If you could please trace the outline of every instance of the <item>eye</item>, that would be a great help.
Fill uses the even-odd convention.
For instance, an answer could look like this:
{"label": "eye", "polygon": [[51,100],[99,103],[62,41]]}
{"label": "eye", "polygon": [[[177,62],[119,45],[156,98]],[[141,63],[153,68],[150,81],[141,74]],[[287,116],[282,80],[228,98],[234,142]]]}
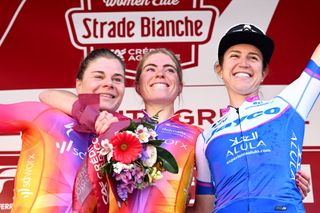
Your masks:
{"label": "eye", "polygon": [[172,68],[168,68],[167,70],[166,68],[166,71],[172,73],[176,73],[176,69]]}
{"label": "eye", "polygon": [[124,81],[125,80],[121,77],[114,77],[113,80],[114,82],[119,83],[123,83]]}
{"label": "eye", "polygon": [[154,72],[156,70],[152,67],[148,67],[144,70],[147,72]]}
{"label": "eye", "polygon": [[238,54],[232,53],[234,54],[230,54],[230,58],[239,58],[239,54]]}
{"label": "eye", "polygon": [[94,75],[94,78],[97,79],[103,79],[103,75]]}
{"label": "eye", "polygon": [[249,59],[252,61],[259,61],[259,57],[254,55],[250,56],[249,55]]}

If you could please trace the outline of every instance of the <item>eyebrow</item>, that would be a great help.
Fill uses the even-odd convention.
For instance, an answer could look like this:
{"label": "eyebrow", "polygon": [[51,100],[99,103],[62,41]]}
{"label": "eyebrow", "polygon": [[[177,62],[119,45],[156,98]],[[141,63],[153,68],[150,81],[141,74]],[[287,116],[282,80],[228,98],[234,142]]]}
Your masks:
{"label": "eyebrow", "polygon": [[116,73],[112,76],[125,78],[125,76],[124,75],[119,73]]}
{"label": "eyebrow", "polygon": [[[100,74],[105,75],[105,72],[104,71],[96,70],[94,71],[92,71],[92,73],[96,73]],[[122,74],[120,73],[116,73],[112,75],[118,77],[120,76],[124,78],[126,77]]]}
{"label": "eyebrow", "polygon": [[[163,67],[167,68],[168,67],[174,68],[176,71],[177,68],[173,65],[169,64],[165,64]],[[146,64],[143,68],[143,69],[149,66],[156,67],[158,66],[155,64],[149,63],[151,64]]]}
{"label": "eyebrow", "polygon": [[[249,52],[248,55],[255,55],[260,57],[260,54],[257,52]],[[230,53],[241,53],[241,51],[237,50],[230,50],[229,54]]]}

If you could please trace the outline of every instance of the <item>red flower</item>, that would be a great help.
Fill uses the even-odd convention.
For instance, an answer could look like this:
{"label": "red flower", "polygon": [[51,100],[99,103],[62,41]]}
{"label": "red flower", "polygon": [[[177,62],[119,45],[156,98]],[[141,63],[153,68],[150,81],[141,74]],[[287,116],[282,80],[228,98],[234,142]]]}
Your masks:
{"label": "red flower", "polygon": [[125,132],[118,133],[114,136],[111,138],[110,142],[113,146],[113,156],[114,160],[118,161],[125,164],[128,164],[132,162],[137,159],[138,155],[142,152],[142,146],[139,140],[135,135],[128,133],[124,131]]}

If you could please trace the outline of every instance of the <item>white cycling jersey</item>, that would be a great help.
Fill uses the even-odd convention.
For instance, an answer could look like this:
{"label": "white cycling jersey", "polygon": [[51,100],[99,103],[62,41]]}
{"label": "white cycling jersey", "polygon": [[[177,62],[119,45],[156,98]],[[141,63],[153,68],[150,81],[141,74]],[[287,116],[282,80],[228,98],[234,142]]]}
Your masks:
{"label": "white cycling jersey", "polygon": [[295,183],[295,174],[300,168],[305,125],[305,121],[320,92],[320,67],[311,60],[306,68],[299,78],[287,87],[276,97],[268,101],[263,101],[256,97],[248,99],[238,108],[229,107],[229,111],[210,128],[204,131],[198,138],[196,152],[198,176],[197,180],[197,194],[214,194],[216,198],[215,203],[215,212],[275,212],[279,211],[292,212],[305,212],[302,202],[301,195]]}

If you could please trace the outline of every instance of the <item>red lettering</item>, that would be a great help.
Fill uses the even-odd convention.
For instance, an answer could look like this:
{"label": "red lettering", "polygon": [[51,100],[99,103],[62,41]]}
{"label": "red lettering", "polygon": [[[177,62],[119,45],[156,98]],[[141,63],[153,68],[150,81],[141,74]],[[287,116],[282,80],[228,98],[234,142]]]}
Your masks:
{"label": "red lettering", "polygon": [[151,18],[147,17],[141,17],[141,36],[144,37],[150,37],[148,36],[157,37],[172,37],[179,36],[177,37],[190,36],[200,36],[203,34],[201,30],[203,24],[201,20],[193,20],[188,18],[190,17],[186,16],[185,15],[184,19],[172,20],[156,20],[155,16]]}
{"label": "red lettering", "polygon": [[123,37],[127,37],[129,38],[134,36],[135,35],[133,31],[135,25],[134,21],[127,21],[125,17],[123,17],[119,22],[113,21],[101,21],[101,22],[94,18],[94,19],[87,18],[83,19],[83,24],[85,29],[85,33],[81,36],[86,39],[87,39],[91,37],[96,38],[103,38],[106,36],[110,38]]}
{"label": "red lettering", "polygon": [[89,23],[88,22],[92,20],[88,18],[84,18],[86,19],[83,19],[83,23],[86,31],[87,33],[88,34],[84,34],[82,37],[86,39],[91,37],[91,33],[90,29],[88,25]]}
{"label": "red lettering", "polygon": [[[199,109],[198,112],[198,125],[203,125],[203,121],[207,121],[211,124],[215,123],[214,122],[213,118],[214,119],[216,115],[216,112],[214,110],[208,109]],[[204,115],[207,114],[207,116]]]}
{"label": "red lettering", "polygon": [[187,121],[182,121],[188,124],[194,124],[194,116],[191,115],[185,116],[182,115],[185,113],[191,114],[192,112],[192,110],[182,109],[176,112],[179,113],[180,113],[183,119],[187,119]]}
{"label": "red lettering", "polygon": [[141,17],[141,36],[144,37],[150,36],[150,32],[151,34],[149,26],[150,25],[150,21],[148,17]]}
{"label": "red lettering", "polygon": [[131,117],[132,119],[136,119],[143,116],[143,114],[141,110],[130,110],[126,111],[127,114],[131,114],[133,115],[128,117]]}

